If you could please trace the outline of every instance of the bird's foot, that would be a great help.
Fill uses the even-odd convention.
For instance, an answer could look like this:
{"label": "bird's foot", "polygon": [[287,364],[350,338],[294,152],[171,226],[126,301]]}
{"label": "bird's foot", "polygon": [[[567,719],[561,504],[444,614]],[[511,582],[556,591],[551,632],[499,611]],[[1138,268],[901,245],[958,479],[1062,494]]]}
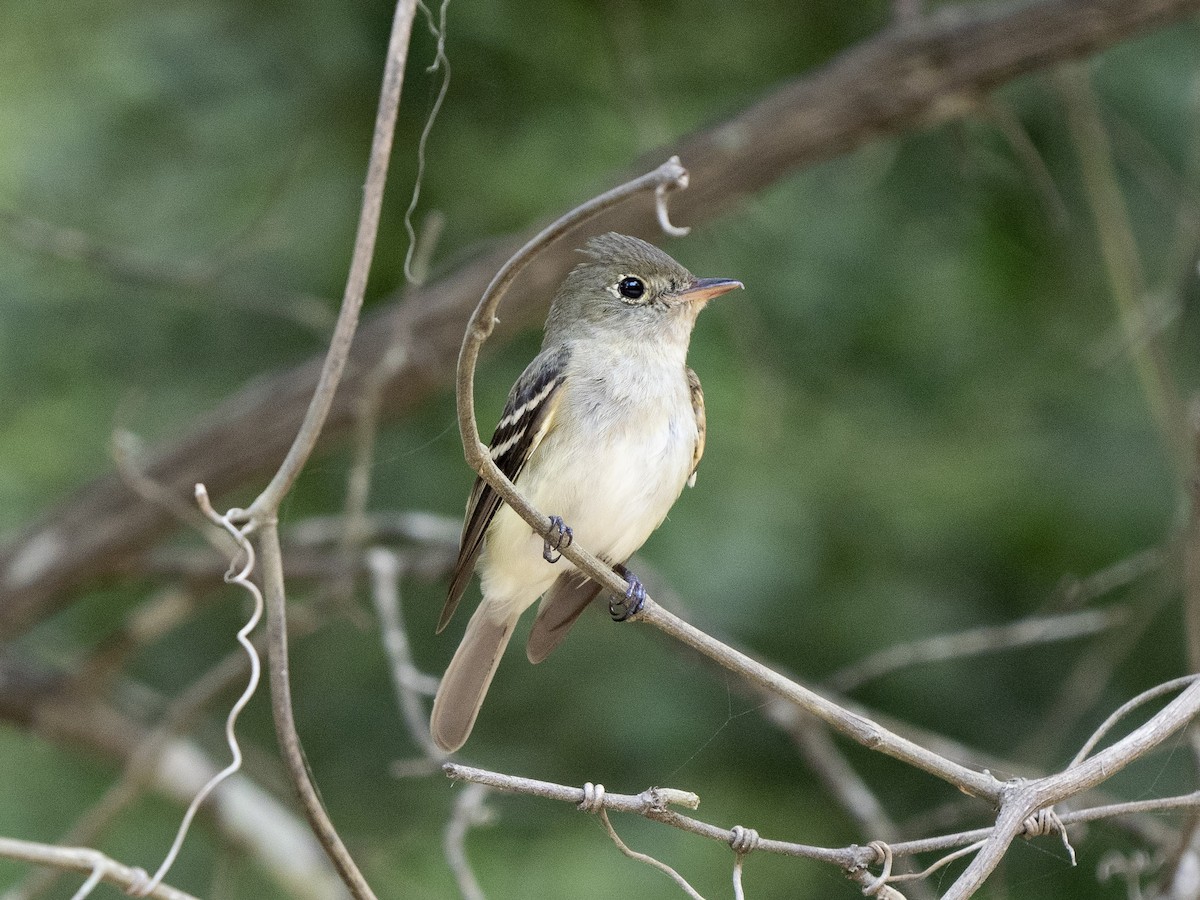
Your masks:
{"label": "bird's foot", "polygon": [[543,558],[549,563],[553,564],[558,562],[562,557],[560,550],[573,542],[573,532],[560,516],[549,516],[551,530],[549,535],[544,540]]}
{"label": "bird's foot", "polygon": [[623,566],[617,566],[615,570],[625,578],[628,586],[622,599],[614,598],[609,601],[609,612],[614,622],[624,622],[642,610],[646,597],[646,589],[637,576]]}

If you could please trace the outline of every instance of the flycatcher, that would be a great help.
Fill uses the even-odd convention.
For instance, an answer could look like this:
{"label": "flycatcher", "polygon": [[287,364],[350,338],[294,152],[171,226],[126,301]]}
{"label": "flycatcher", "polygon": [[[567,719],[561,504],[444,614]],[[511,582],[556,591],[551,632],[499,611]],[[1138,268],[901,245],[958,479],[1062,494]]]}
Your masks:
{"label": "flycatcher", "polygon": [[550,307],[541,351],[513,386],[490,446],[491,458],[537,508],[551,515],[556,538],[544,541],[479,478],[469,498],[458,559],[438,627],[440,633],[452,616],[475,569],[479,570],[483,597],[439,686],[432,710],[431,733],[439,747],[454,752],[466,742],[499,662],[522,612],[543,597],[526,646],[529,661],[539,663],[555,648],[600,588],[556,552],[575,538],[615,568],[630,584],[623,599],[612,604],[614,619],[634,614],[646,596],[643,586],[624,564],[664,519],[686,483],[691,486],[704,449],[706,429],[703,396],[697,376],[685,363],[696,316],[709,300],[743,285],[732,279],[698,278],[661,250],[634,237],[611,233],[590,240],[582,252],[590,258],[569,272]]}

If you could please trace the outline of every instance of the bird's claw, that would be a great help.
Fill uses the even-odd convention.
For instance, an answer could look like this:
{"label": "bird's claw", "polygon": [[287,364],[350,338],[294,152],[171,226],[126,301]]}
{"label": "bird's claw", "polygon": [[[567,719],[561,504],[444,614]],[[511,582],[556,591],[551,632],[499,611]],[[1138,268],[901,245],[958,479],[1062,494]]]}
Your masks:
{"label": "bird's claw", "polygon": [[556,563],[562,558],[561,549],[570,545],[573,541],[573,532],[560,516],[549,516],[551,532],[544,540],[543,558],[550,564]]}
{"label": "bird's claw", "polygon": [[609,612],[614,622],[624,622],[642,610],[646,599],[646,589],[637,576],[628,570],[622,567],[617,570],[625,579],[628,585],[623,597],[610,599]]}

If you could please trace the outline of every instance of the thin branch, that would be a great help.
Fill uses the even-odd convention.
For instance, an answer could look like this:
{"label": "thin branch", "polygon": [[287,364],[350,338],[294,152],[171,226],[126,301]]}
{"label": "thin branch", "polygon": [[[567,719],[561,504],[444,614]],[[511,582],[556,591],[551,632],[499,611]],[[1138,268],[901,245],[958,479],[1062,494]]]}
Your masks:
{"label": "thin branch", "polygon": [[441,70],[443,74],[434,102],[418,140],[417,167],[411,199],[404,216],[404,227],[409,241],[404,261],[405,276],[413,286],[422,283],[426,269],[413,262],[418,250],[418,240],[412,221],[415,210],[419,202],[426,164],[426,149],[429,138],[447,93],[451,77],[451,66],[445,51],[447,28],[447,13],[449,0],[442,0],[439,16],[436,22],[431,11],[422,3],[421,7],[425,13],[429,30],[436,41],[435,60],[425,71],[432,73]]}
{"label": "thin branch", "polygon": [[400,563],[395,554],[381,548],[375,548],[368,552],[367,561],[372,577],[371,595],[379,622],[384,647],[390,662],[394,688],[405,724],[410,734],[428,759],[440,763],[447,755],[436,746],[430,734],[428,714],[423,704],[419,686],[424,682],[424,675],[414,666],[401,612],[399,581],[401,573]]}
{"label": "thin branch", "polygon": [[273,521],[260,528],[259,540],[267,609],[267,634],[272,710],[281,756],[309,823],[339,874],[357,900],[376,900],[375,895],[354,862],[327,813],[310,775],[302,745],[296,729],[290,691],[286,615],[282,559],[277,527]]}
{"label": "thin branch", "polygon": [[[651,788],[637,795],[619,794],[603,791],[595,808],[638,815],[726,845],[731,845],[737,835],[733,829],[727,830],[679,813],[669,807],[676,805],[695,810],[700,800],[693,792],[663,788]],[[572,804],[579,807],[590,797],[585,789],[490,771],[454,763],[446,763],[442,768],[446,775],[453,780],[481,784],[503,792],[523,794]],[[770,839],[760,838],[757,849],[788,856],[829,863],[843,867],[869,863],[873,857],[873,852],[858,847],[835,850]]]}
{"label": "thin branch", "polygon": [[1060,232],[1065,230],[1070,218],[1065,203],[1045,160],[1016,112],[1008,102],[997,97],[991,97],[985,101],[983,110],[987,118],[997,129],[1006,141],[1041,202],[1049,224]]}
{"label": "thin branch", "polygon": [[602,809],[597,813],[608,835],[623,855],[661,871],[674,881],[692,900],[706,900],[683,877],[679,872],[669,865],[649,855],[632,849],[620,838],[608,817],[606,810]]}
{"label": "thin branch", "polygon": [[[598,789],[577,788],[539,780],[509,775],[447,762],[442,769],[451,779],[510,793],[515,793],[569,803],[582,809],[589,800],[595,808],[635,814],[723,844],[733,845],[738,836],[738,829],[725,830],[669,809],[668,804],[677,795],[692,809],[700,799],[691,793],[652,788],[638,795],[614,794]],[[881,861],[876,847],[820,848],[783,841],[759,838],[753,847],[758,850],[836,865],[851,875]],[[1199,791],[1187,795],[1111,804],[1060,814],[1061,823],[1068,825],[1137,814],[1200,808]],[[935,837],[887,844],[888,856],[898,858],[934,852],[941,853],[969,846],[972,853],[996,832],[995,826]],[[1026,833],[1030,816],[1025,816],[1013,836]],[[1026,790],[1033,782],[1016,783],[1014,790]],[[926,870],[926,874],[951,860],[946,859]],[[905,881],[919,876],[894,876]],[[869,878],[861,881],[866,885],[875,879]]]}
{"label": "thin branch", "polygon": [[[155,770],[174,737],[192,723],[209,704],[236,682],[249,676],[249,656],[239,650],[229,654],[176,698],[160,724],[141,742],[126,762],[120,777],[92,807],[76,821],[60,840],[62,844],[81,845],[94,845],[111,822],[134,801],[155,775]],[[21,884],[5,893],[6,900],[35,900],[52,887],[59,877],[54,869],[32,874]]]}
{"label": "thin branch", "polygon": [[[190,723],[219,686],[248,676],[249,660],[240,647],[175,700],[161,724],[152,730],[97,697],[81,696],[73,687],[74,679],[11,656],[0,661],[0,718],[29,730],[48,743],[123,762],[131,779],[140,780],[130,769],[140,769],[152,790],[184,808],[222,765],[193,742],[169,739],[158,754],[151,751],[163,729],[179,729]],[[346,891],[306,823],[298,818],[292,808],[243,775],[236,775],[220,785],[203,809],[220,841],[252,858],[291,897],[321,900],[345,896]],[[94,846],[103,828],[138,788],[125,776],[57,843],[75,846]],[[35,896],[42,891],[40,873],[32,874],[11,890],[14,899]]]}
{"label": "thin branch", "polygon": [[1062,737],[1080,723],[1102,699],[1114,676],[1119,663],[1133,654],[1147,630],[1164,608],[1176,598],[1178,548],[1173,546],[1160,551],[1162,561],[1153,577],[1136,587],[1123,604],[1129,611],[1124,627],[1105,633],[1089,644],[1079,657],[1061,676],[1053,691],[1053,698],[1044,719],[1044,727],[1023,737],[1013,755],[1017,758],[1049,759],[1066,751],[1058,748]]}
{"label": "thin branch", "polygon": [[1086,605],[1116,590],[1130,585],[1151,573],[1161,572],[1171,557],[1171,551],[1155,546],[1132,554],[1082,578],[1072,577],[1064,579],[1056,591],[1056,597],[1063,605],[1074,608]]}
{"label": "thin branch", "polygon": [[[826,728],[810,719],[805,727],[789,728],[788,732],[808,764],[821,780],[826,790],[853,819],[860,833],[872,835],[875,839],[888,843],[900,840],[900,831],[866,781],[852,766],[839,749]],[[912,900],[929,900],[934,894],[924,883],[913,885]]]}
{"label": "thin branch", "polygon": [[1118,721],[1143,704],[1173,691],[1186,687],[1200,679],[1200,673],[1174,679],[1156,686],[1142,693],[1123,704],[1108,717],[1104,721],[1089,738],[1071,761],[1070,765],[1075,766],[1084,760]]}
{"label": "thin branch", "polygon": [[[102,880],[117,886],[129,894],[136,895],[138,891],[146,888],[149,878],[144,870],[122,864],[95,850],[84,848],[62,847],[0,837],[0,857],[90,874],[89,881],[95,884]],[[159,883],[147,893],[140,895],[162,900],[197,900],[193,896],[168,885]]]}
{"label": "thin branch", "polygon": [[[1189,794],[1164,798],[1107,804],[1061,813],[1058,818],[1066,825],[1079,824],[1141,814],[1187,810],[1200,808],[1200,791]],[[994,829],[990,826],[955,833],[894,843],[888,845],[896,858],[935,852],[943,852],[954,848],[977,843],[991,835]]]}
{"label": "thin branch", "polygon": [[232,300],[245,309],[290,321],[323,336],[329,333],[334,321],[325,298],[272,285],[247,284],[245,279],[228,277],[227,269],[232,260],[232,248],[246,248],[249,244],[245,232],[232,235],[224,247],[218,247],[203,256],[172,263],[151,261],[127,250],[106,244],[94,236],[76,228],[66,227],[9,209],[0,208],[0,225],[17,243],[34,252],[65,261],[82,263],[91,271],[124,283],[163,289],[162,295],[176,302],[198,289]]}
{"label": "thin branch", "polygon": [[999,652],[1026,646],[1075,640],[1111,629],[1125,621],[1128,612],[1118,606],[1102,610],[1088,610],[1053,616],[1027,618],[997,626],[988,626],[942,635],[937,635],[887,648],[839,670],[826,680],[826,684],[840,692],[850,692],[868,682],[900,669],[915,665]]}
{"label": "thin branch", "polygon": [[[395,551],[403,555],[407,572],[422,579],[441,578],[451,570],[456,557],[462,520],[425,512],[371,512],[355,527],[363,544],[401,545]],[[347,561],[343,544],[348,526],[344,516],[316,516],[290,525],[282,535],[286,577],[328,581],[351,563],[357,572],[365,569],[365,557],[359,553]],[[206,549],[184,546],[160,547],[129,561],[120,571],[131,577],[182,580],[198,591],[211,585],[224,572],[224,563]],[[162,620],[152,610],[146,615],[151,619],[147,625],[138,625],[136,615],[130,628],[137,638],[156,637],[188,610],[182,609],[175,614],[164,608]]]}
{"label": "thin branch", "polygon": [[[363,388],[354,416],[352,455],[346,481],[346,497],[343,505],[344,521],[340,544],[345,560],[334,587],[334,594],[349,598],[354,584],[354,559],[369,540],[366,534],[368,527],[367,509],[376,449],[376,440],[386,386],[410,357],[407,331],[398,326],[386,352],[372,369]],[[444,226],[444,217],[435,212],[425,218],[420,236],[413,236],[409,253],[414,258],[405,261],[411,284],[419,284],[428,272],[431,255]],[[456,546],[460,524],[455,522],[453,540]]]}
{"label": "thin branch", "polygon": [[245,689],[232,706],[225,722],[225,736],[232,759],[226,767],[214,775],[199,789],[186,810],[173,842],[159,868],[150,880],[148,887],[139,889],[139,895],[144,896],[161,882],[172,866],[181,849],[192,822],[202,803],[221,783],[241,769],[242,753],[235,734],[235,728],[239,715],[255,694],[261,673],[260,656],[248,636],[257,626],[263,614],[263,597],[257,586],[247,579],[254,568],[255,562],[252,545],[227,516],[219,516],[212,508],[202,487],[198,486],[197,497],[203,511],[214,524],[221,524],[230,536],[237,540],[244,562],[239,570],[232,569],[226,577],[228,583],[239,585],[250,593],[254,601],[252,614],[237,634],[237,639],[245,651],[250,664],[250,675]]}
{"label": "thin branch", "polygon": [[454,806],[454,811],[447,823],[443,838],[443,848],[445,856],[458,885],[463,900],[487,900],[475,877],[466,852],[465,838],[471,828],[490,823],[492,819],[492,812],[484,803],[491,789],[483,784],[471,783],[458,794]]}
{"label": "thin branch", "polygon": [[[1038,811],[1097,786],[1134,760],[1143,756],[1192,719],[1200,709],[1200,682],[1194,682],[1176,699],[1134,732],[1089,759],[1060,773],[1030,781],[1014,781],[1003,785],[997,799],[1001,801],[1001,813],[994,827],[981,833],[987,838],[979,853],[943,900],[963,900],[971,896],[1003,856],[1012,839],[1026,830],[1028,820]],[[505,790],[517,790],[557,799],[579,802],[581,792],[575,789],[484,773],[484,779],[472,774],[471,780],[479,780]],[[669,811],[651,815],[639,805],[638,798],[622,798],[628,805],[618,806],[605,795],[605,807],[642,814],[711,838],[728,840],[728,834]],[[763,848],[832,862],[831,855],[839,852],[774,842],[763,842]],[[1195,796],[1145,804],[1109,807],[1108,814],[1170,808],[1195,804]],[[446,766],[446,771],[453,777],[464,777],[465,767]],[[906,852],[924,852],[934,847],[931,843],[906,847]],[[844,854],[839,864],[847,867]],[[862,865],[861,860],[854,860],[850,865]],[[1063,821],[1075,820],[1064,815]]]}
{"label": "thin branch", "polygon": [[180,523],[194,529],[215,549],[226,558],[237,552],[237,545],[224,530],[214,525],[191,504],[148,475],[143,462],[143,445],[136,435],[118,427],[111,436],[111,455],[118,471],[130,487],[145,501],[159,506],[168,512]]}
{"label": "thin branch", "polygon": [[968,794],[995,802],[1002,796],[1004,785],[989,773],[975,771],[932,752],[782,676],[761,663],[709,636],[647,598],[644,609],[632,621],[644,621],[700,652],[727,669],[815,716],[839,732],[866,747],[899,760],[948,782]]}

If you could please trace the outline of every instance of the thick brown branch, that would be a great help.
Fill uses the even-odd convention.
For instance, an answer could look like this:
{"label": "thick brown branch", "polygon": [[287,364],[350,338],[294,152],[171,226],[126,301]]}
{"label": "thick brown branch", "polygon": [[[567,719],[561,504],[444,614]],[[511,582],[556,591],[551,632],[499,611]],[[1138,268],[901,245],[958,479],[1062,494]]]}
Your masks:
{"label": "thick brown branch", "polygon": [[[1048,0],[1042,3],[949,9],[889,30],[841,55],[818,72],[786,84],[735,118],[654,153],[654,161],[678,152],[692,173],[693,187],[672,203],[676,219],[691,224],[710,219],[794,170],[834,157],[880,136],[961,116],[990,90],[1014,78],[1096,50],[1199,10],[1200,0]],[[92,482],[0,551],[0,639],[21,632],[67,601],[69,592],[83,581],[107,574],[174,525],[166,513],[141,501],[115,474]],[[494,250],[366,323],[356,340],[343,383],[330,409],[324,436],[334,435],[351,424],[357,400],[394,334],[407,334],[412,352],[388,385],[386,415],[397,416],[451,379],[465,321],[488,281],[527,235],[499,242]],[[277,467],[292,442],[318,380],[320,359],[264,380],[235,395],[189,435],[149,459],[146,474],[185,499],[200,481],[216,496]],[[525,274],[499,330],[509,334],[539,315],[572,258],[566,248],[542,255]],[[637,203],[606,212],[595,227],[648,236],[657,230],[652,209]]]}

